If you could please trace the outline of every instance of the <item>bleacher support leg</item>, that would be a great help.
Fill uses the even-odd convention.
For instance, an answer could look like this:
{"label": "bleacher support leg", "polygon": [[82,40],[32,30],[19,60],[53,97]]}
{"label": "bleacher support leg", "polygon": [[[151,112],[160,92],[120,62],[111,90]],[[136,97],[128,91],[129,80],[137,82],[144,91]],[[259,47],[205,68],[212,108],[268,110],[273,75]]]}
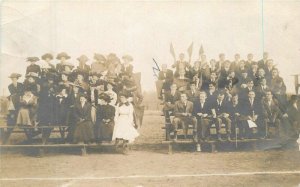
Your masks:
{"label": "bleacher support leg", "polygon": [[81,154],[82,156],[86,156],[87,152],[86,150],[86,146],[84,144],[83,147],[81,149]]}
{"label": "bleacher support leg", "polygon": [[173,147],[172,143],[169,143],[168,146],[168,154],[173,154]]}

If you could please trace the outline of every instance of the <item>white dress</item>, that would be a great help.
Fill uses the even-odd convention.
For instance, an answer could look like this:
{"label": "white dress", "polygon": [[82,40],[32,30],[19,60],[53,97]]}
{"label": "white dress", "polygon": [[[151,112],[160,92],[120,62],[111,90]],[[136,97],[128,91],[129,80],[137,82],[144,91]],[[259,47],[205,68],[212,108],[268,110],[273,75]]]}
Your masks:
{"label": "white dress", "polygon": [[115,123],[112,140],[114,140],[117,138],[128,140],[129,142],[133,142],[135,139],[135,138],[139,136],[139,134],[135,128],[134,129],[133,113],[133,109],[134,111],[132,104],[128,103],[130,104],[128,106],[124,104],[121,106],[117,106],[116,111]]}

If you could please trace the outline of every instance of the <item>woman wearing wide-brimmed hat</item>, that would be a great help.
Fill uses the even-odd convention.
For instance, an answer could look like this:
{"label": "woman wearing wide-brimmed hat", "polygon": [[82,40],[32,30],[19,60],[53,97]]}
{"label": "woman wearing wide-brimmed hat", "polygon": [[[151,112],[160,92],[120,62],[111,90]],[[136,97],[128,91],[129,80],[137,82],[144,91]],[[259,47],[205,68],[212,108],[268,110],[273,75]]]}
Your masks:
{"label": "woman wearing wide-brimmed hat", "polygon": [[41,77],[42,81],[46,81],[47,76],[48,72],[53,73],[55,73],[56,70],[54,65],[51,62],[52,59],[53,61],[53,55],[49,53],[45,53],[47,54],[42,55],[41,59],[44,60],[39,63],[41,70]]}
{"label": "woman wearing wide-brimmed hat", "polygon": [[94,139],[94,130],[92,122],[91,113],[92,105],[88,102],[87,97],[88,97],[87,94],[84,93],[80,95],[80,102],[75,105],[75,116],[76,124],[74,134],[74,143],[92,143],[92,142]]}
{"label": "woman wearing wide-brimmed hat", "polygon": [[29,57],[28,56],[27,61],[31,63],[29,64],[31,65],[27,66],[26,71],[26,75],[32,72],[37,74],[39,77],[41,73],[41,69],[40,66],[35,63],[38,62],[40,59],[37,57]]}
{"label": "woman wearing wide-brimmed hat", "polygon": [[107,71],[107,62],[106,58],[103,55],[96,53],[94,55],[94,60],[95,60],[91,65],[91,72],[95,72],[101,74],[106,71]]}
{"label": "woman wearing wide-brimmed hat", "polygon": [[96,115],[95,132],[96,141],[111,141],[114,127],[115,107],[110,105],[109,104],[111,100],[111,98],[106,94],[104,93],[99,95],[99,100],[96,111]]}
{"label": "woman wearing wide-brimmed hat", "polygon": [[30,89],[32,93],[36,96],[39,94],[40,90],[40,86],[38,82],[39,78],[37,73],[32,72],[28,72],[30,73],[26,74],[26,78],[24,82],[24,88],[28,90],[29,89]]}
{"label": "woman wearing wide-brimmed hat", "polygon": [[7,124],[10,125],[15,125],[16,123],[16,119],[20,106],[20,97],[23,95],[24,91],[24,86],[22,83],[18,82],[18,80],[21,76],[21,74],[16,73],[12,73],[9,77],[12,81],[12,82],[8,87],[10,94],[9,99],[9,103],[8,110],[9,112],[7,120]]}
{"label": "woman wearing wide-brimmed hat", "polygon": [[91,67],[87,64],[85,63],[90,60],[89,59],[86,55],[82,55],[76,59],[79,61],[79,64],[76,70],[79,72],[83,72],[85,75],[85,77],[88,76],[89,71],[90,73]]}
{"label": "woman wearing wide-brimmed hat", "polygon": [[62,52],[58,54],[56,58],[57,60],[61,60],[60,61],[57,65],[56,63],[56,70],[59,74],[60,73],[64,71],[66,71],[71,72],[71,71],[74,67],[74,65],[66,61],[71,58],[66,52]]}

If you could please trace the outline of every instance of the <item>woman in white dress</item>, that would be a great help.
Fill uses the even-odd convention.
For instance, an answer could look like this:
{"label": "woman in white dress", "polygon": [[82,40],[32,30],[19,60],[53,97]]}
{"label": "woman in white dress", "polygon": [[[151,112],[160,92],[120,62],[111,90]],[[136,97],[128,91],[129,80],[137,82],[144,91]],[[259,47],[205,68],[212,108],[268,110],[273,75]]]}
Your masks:
{"label": "woman in white dress", "polygon": [[117,146],[122,139],[123,143],[123,146],[127,146],[126,145],[129,141],[130,143],[134,141],[137,136],[138,138],[139,134],[137,131],[134,126],[133,114],[134,110],[132,104],[127,101],[127,95],[122,93],[119,94],[120,99],[120,103],[118,104],[116,108],[115,123],[112,140],[116,140],[116,144]]}

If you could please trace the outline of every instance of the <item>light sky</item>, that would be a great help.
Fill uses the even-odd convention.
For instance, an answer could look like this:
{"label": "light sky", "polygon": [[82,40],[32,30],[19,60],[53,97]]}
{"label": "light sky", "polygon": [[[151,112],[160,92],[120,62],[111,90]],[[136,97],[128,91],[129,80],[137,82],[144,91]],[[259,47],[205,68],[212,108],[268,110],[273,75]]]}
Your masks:
{"label": "light sky", "polygon": [[[249,52],[253,53],[255,61],[261,59],[264,50],[269,52],[269,56],[273,59],[286,83],[289,92],[294,92],[293,79],[290,75],[300,73],[300,1],[263,1],[246,0],[242,1],[232,1],[157,1],[153,2],[113,1],[63,1],[4,1],[1,5],[1,66],[0,73],[1,83],[0,88],[8,95],[7,86],[10,82],[8,77],[11,72],[18,72],[24,75],[27,64],[25,58],[29,56],[40,56],[47,52],[54,54],[65,51],[72,57],[70,62],[77,63],[76,58],[84,53],[92,60],[94,52],[105,54],[113,52],[120,56],[128,53],[134,57],[134,72],[142,72],[142,90],[155,90],[155,78],[152,71],[154,65],[152,57],[160,64],[166,63],[170,66],[174,62],[169,50],[172,41],[177,56],[180,52],[186,52],[189,45],[194,42],[193,60],[197,59],[200,45],[202,44],[208,59],[217,58],[219,53],[225,53],[227,60],[233,60],[234,53],[239,53],[243,59]],[[262,7],[264,13],[262,18]]]}

